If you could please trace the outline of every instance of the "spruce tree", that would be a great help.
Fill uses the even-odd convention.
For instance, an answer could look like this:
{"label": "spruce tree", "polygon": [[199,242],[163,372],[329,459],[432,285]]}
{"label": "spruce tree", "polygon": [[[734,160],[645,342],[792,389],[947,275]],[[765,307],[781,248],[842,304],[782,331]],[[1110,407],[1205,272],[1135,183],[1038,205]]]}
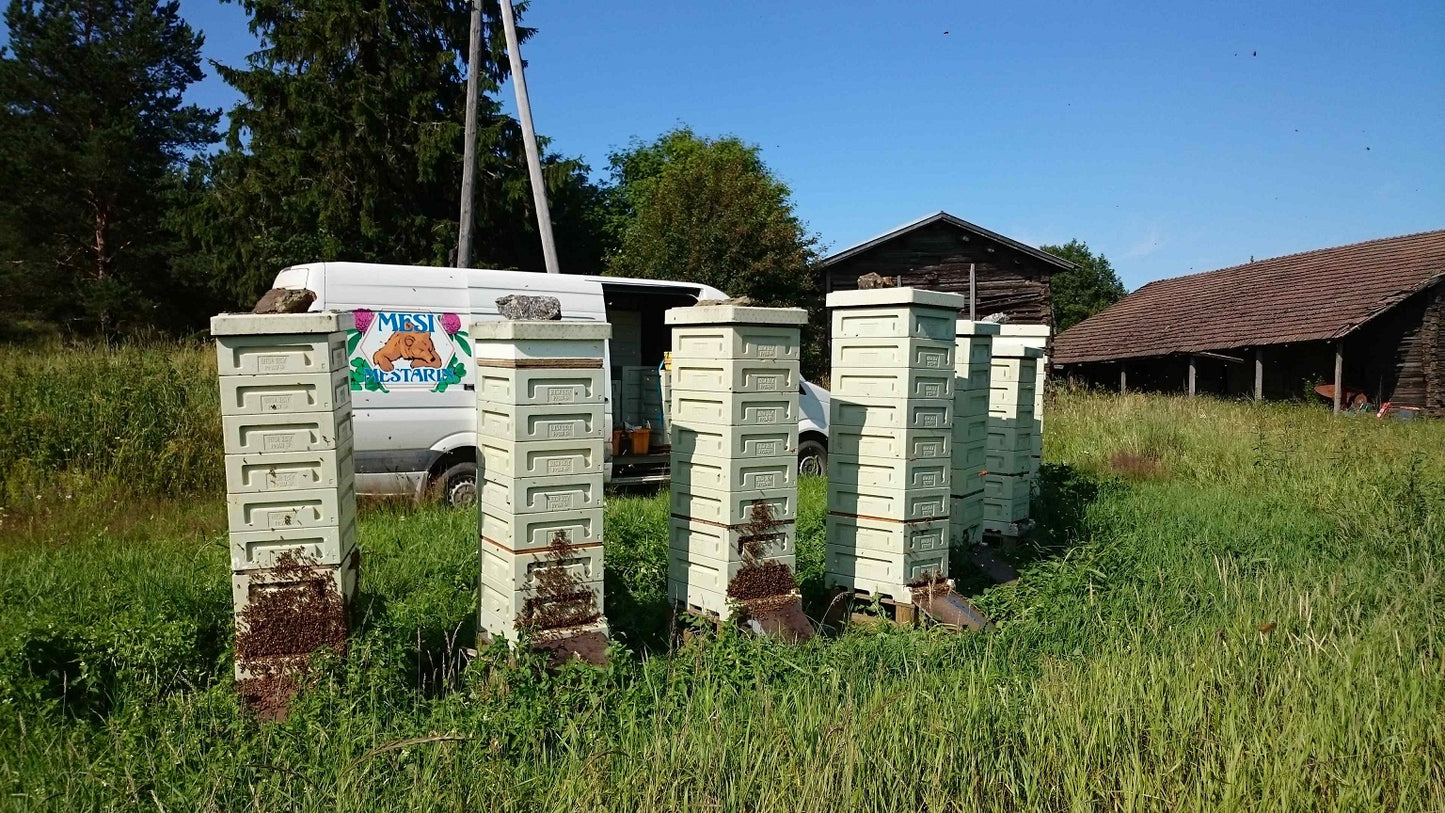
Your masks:
{"label": "spruce tree", "polygon": [[168,274],[167,258],[176,238],[163,226],[173,201],[178,166],[187,154],[214,142],[217,114],[183,102],[185,88],[199,79],[202,38],[183,21],[175,0],[12,0],[5,15],[11,41],[0,57],[0,217],[0,286],[7,292],[3,306],[9,318],[48,318],[85,333],[149,325],[173,315],[175,283]]}
{"label": "spruce tree", "polygon": [[[222,77],[245,97],[232,113],[225,148],[207,166],[209,194],[189,219],[202,273],[214,277],[237,304],[250,304],[283,266],[315,260],[350,260],[412,264],[448,264],[455,250],[463,141],[469,3],[459,0],[418,3],[353,2],[349,0],[240,0],[263,47],[242,67],[220,67]],[[541,257],[531,206],[519,125],[502,111],[494,96],[508,73],[499,16],[491,2],[484,17],[486,49],[481,59],[475,253],[478,266],[541,268]],[[553,211],[564,260],[579,270],[594,263],[596,197],[582,164],[549,156],[546,174],[558,205]]]}

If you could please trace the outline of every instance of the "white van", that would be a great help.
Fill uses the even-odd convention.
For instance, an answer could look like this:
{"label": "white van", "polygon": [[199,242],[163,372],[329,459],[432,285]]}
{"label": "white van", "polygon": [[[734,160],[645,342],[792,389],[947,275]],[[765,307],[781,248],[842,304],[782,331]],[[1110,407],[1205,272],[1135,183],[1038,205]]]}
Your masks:
{"label": "white van", "polygon": [[[641,380],[659,367],[671,340],[663,315],[668,308],[690,306],[700,299],[726,299],[724,292],[696,283],[595,276],[556,275],[529,272],[321,261],[285,268],[275,277],[275,288],[307,289],[317,294],[311,310],[356,311],[357,323],[346,342],[352,371],[353,425],[358,494],[422,498],[432,492],[458,505],[475,499],[476,406],[467,329],[473,321],[498,317],[496,299],[512,293],[558,297],[564,319],[606,321],[613,325],[605,362],[613,379],[604,425],[612,425],[625,378]],[[805,382],[800,391],[800,462],[806,470],[821,472],[826,467],[827,392]],[[669,452],[656,439],[648,452],[613,456],[608,442],[607,477],[616,484],[666,481]]]}

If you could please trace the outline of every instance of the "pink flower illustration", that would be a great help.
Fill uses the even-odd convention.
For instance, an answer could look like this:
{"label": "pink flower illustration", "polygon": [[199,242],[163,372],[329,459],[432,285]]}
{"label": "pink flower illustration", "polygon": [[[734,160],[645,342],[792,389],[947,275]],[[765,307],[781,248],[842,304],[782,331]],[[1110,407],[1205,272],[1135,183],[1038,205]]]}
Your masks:
{"label": "pink flower illustration", "polygon": [[454,335],[461,329],[461,322],[460,318],[457,314],[449,313],[445,313],[441,315],[441,323],[443,328],[448,335]]}
{"label": "pink flower illustration", "polygon": [[364,309],[357,309],[353,311],[355,324],[356,329],[364,334],[374,319],[375,315],[372,311]]}

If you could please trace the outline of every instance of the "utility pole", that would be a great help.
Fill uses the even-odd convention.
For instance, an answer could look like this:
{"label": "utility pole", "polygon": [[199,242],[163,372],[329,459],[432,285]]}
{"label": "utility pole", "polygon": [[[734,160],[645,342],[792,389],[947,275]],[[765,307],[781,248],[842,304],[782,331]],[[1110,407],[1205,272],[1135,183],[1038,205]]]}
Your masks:
{"label": "utility pole", "polygon": [[465,120],[463,171],[459,221],[459,236],[455,266],[462,268],[472,267],[472,239],[474,223],[473,206],[475,188],[476,140],[478,96],[478,67],[481,45],[481,0],[473,0],[470,22],[470,37],[467,67],[467,94]]}
{"label": "utility pole", "polygon": [[552,231],[549,210],[524,76],[511,0],[500,0],[499,4],[501,9],[508,53],[529,169],[529,173],[547,273],[559,273],[558,261]]}

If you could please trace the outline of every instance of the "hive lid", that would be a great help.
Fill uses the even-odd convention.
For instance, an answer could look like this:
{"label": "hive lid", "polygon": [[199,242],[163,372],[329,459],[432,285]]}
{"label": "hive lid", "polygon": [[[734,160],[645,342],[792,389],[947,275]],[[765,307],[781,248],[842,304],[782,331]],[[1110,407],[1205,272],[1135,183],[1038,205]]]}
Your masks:
{"label": "hive lid", "polygon": [[671,325],[701,325],[737,323],[746,324],[791,326],[801,326],[807,322],[807,311],[801,308],[779,308],[732,305],[700,305],[667,309],[665,313],[665,323]]}
{"label": "hive lid", "polygon": [[216,336],[327,333],[351,329],[355,326],[352,312],[330,311],[285,314],[265,314],[235,313],[219,314],[211,318],[211,335]]}
{"label": "hive lid", "polygon": [[599,340],[611,338],[611,326],[608,322],[555,320],[537,321],[515,320],[488,320],[471,323],[470,336],[475,340]]}
{"label": "hive lid", "polygon": [[865,290],[839,291],[827,295],[826,304],[830,308],[865,307],[880,307],[906,305],[943,308],[958,310],[969,307],[969,298],[962,295],[904,287]]}

